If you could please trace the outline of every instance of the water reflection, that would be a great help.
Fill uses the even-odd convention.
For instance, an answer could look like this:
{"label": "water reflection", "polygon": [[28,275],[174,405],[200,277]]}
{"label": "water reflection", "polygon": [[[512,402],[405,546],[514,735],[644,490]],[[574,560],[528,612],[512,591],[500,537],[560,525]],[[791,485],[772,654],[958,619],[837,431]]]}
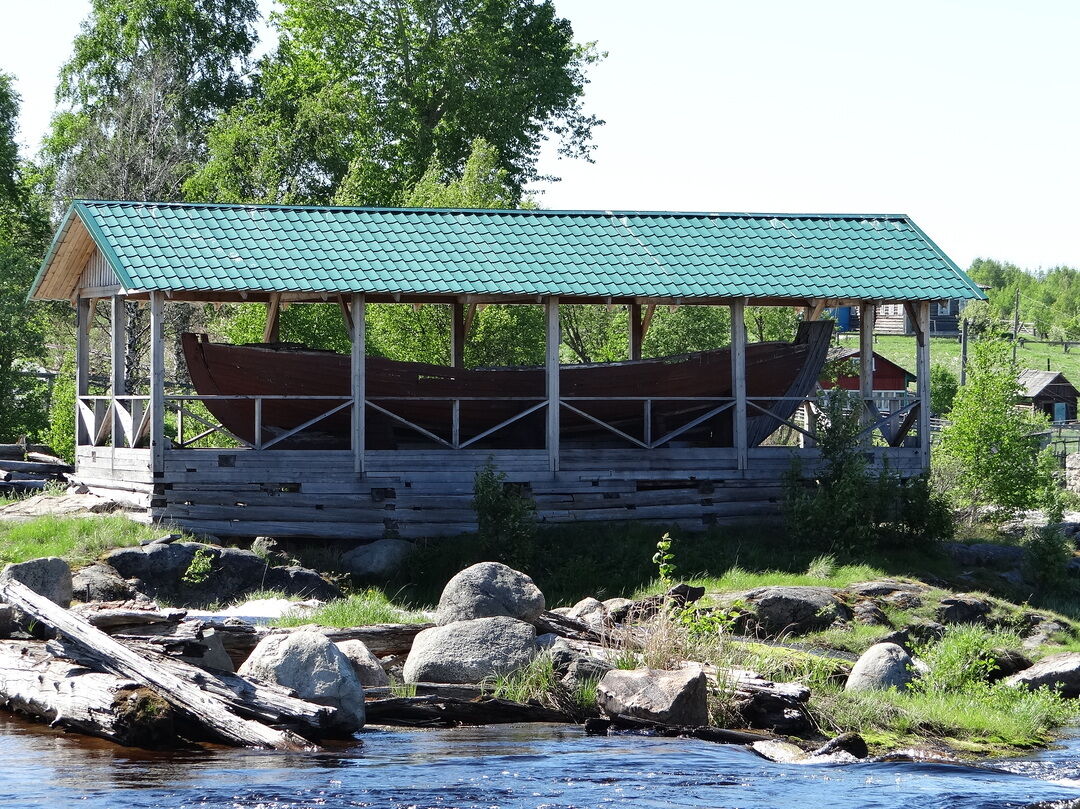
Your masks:
{"label": "water reflection", "polygon": [[690,740],[629,737],[586,738],[576,727],[526,725],[431,731],[367,730],[355,744],[312,755],[222,749],[176,753],[148,753],[69,736],[13,719],[0,718],[0,797],[0,806],[79,805],[94,809],[133,809],[137,807],[218,807],[230,809],[311,809],[315,807],[454,807],[472,809],[543,807],[547,809],[632,805],[637,809],[677,806],[760,809],[784,806],[844,808],[889,807],[1022,807],[1036,802],[1080,798],[1080,740],[1071,740],[1062,749],[982,768],[939,764],[775,765],[739,748]]}

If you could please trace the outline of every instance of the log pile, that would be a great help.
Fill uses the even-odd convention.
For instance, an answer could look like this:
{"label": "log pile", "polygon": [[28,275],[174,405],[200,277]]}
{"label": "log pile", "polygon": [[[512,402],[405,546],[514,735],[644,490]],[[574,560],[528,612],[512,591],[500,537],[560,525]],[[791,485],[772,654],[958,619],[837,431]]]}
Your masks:
{"label": "log pile", "polygon": [[[304,730],[317,739],[321,729],[329,725],[333,709],[301,701],[276,687],[224,674],[215,674],[147,650],[134,650],[84,620],[13,580],[0,580],[0,598],[63,638],[49,647],[27,642],[5,658],[9,664],[21,663],[10,671],[4,669],[0,689],[11,707],[51,722],[120,741],[146,740],[149,730],[140,723],[128,735],[125,722],[117,719],[116,697],[128,683],[134,687],[136,709],[130,713],[167,713],[176,729],[174,738],[167,740],[151,735],[152,740],[176,744],[182,741],[207,739],[231,745],[286,750],[312,750],[316,747],[299,732]],[[69,701],[45,704],[30,683],[44,683],[48,672],[53,692],[69,695]],[[110,680],[85,679],[88,672],[107,675]],[[168,710],[144,710],[147,705],[163,705]],[[84,711],[72,711],[73,703],[85,705]],[[60,655],[61,666],[48,658]]]}
{"label": "log pile", "polygon": [[21,443],[14,444],[0,444],[0,494],[24,494],[43,490],[49,482],[67,483],[66,475],[75,470],[62,459],[56,456],[51,449],[45,446]]}

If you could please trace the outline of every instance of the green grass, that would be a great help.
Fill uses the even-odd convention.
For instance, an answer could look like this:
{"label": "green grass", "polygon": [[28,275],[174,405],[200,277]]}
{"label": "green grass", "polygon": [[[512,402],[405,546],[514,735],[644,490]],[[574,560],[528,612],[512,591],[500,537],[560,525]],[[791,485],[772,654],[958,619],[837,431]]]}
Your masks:
{"label": "green grass", "polygon": [[[1071,380],[1080,379],[1080,351],[1074,349],[1066,354],[1061,347],[1034,343],[1029,341],[1017,348],[1017,361],[1021,368],[1046,370],[1048,359],[1050,369],[1062,373]],[[915,371],[915,337],[877,335],[874,339],[874,351],[911,372]],[[945,366],[959,377],[961,348],[958,338],[941,338],[931,339],[931,362]],[[841,346],[858,346],[858,334],[841,335]]]}
{"label": "green grass", "polygon": [[832,733],[852,731],[861,733],[870,745],[878,750],[914,744],[927,739],[943,740],[956,750],[982,754],[1041,745],[1051,741],[1054,729],[1074,721],[1079,713],[1076,704],[1045,691],[1033,692],[1000,684],[982,685],[957,691],[899,691],[846,692],[837,686],[822,685],[813,690],[809,708],[823,730]]}
{"label": "green grass", "polygon": [[429,619],[420,612],[394,605],[382,590],[375,588],[370,588],[360,593],[351,595],[344,599],[335,600],[309,614],[302,616],[283,616],[273,621],[272,625],[286,627],[310,624],[342,628],[364,626],[385,623],[424,623]]}
{"label": "green grass", "polygon": [[487,681],[485,685],[494,697],[520,703],[536,702],[541,704],[546,703],[556,686],[557,678],[552,655],[546,651],[535,655],[527,665],[509,674],[496,676]]}
{"label": "green grass", "polygon": [[0,521],[0,562],[9,563],[50,556],[59,556],[73,565],[84,565],[94,561],[110,549],[137,545],[142,540],[158,538],[170,530],[159,526],[147,526],[120,515],[87,517],[44,516],[25,521]]}

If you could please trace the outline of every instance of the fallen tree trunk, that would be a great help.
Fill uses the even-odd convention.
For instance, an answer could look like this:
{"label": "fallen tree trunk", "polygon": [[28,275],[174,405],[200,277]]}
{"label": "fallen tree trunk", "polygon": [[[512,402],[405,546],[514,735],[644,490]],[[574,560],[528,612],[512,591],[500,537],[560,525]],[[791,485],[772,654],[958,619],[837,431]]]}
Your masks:
{"label": "fallen tree trunk", "polygon": [[416,624],[385,624],[339,629],[334,628],[316,627],[330,640],[335,643],[350,640],[360,640],[375,656],[398,655],[408,654],[417,634],[426,629],[433,627],[434,623],[420,623]]}
{"label": "fallen tree trunk", "polygon": [[279,731],[255,721],[238,717],[228,709],[221,699],[212,696],[166,670],[149,663],[146,659],[76,616],[14,580],[0,580],[0,599],[20,609],[31,617],[53,629],[77,645],[103,669],[118,676],[130,678],[155,690],[184,715],[226,744],[288,750],[310,749],[310,745],[300,737],[288,731]]}
{"label": "fallen tree trunk", "polygon": [[518,703],[496,698],[465,700],[450,697],[433,696],[402,697],[369,701],[365,706],[368,723],[412,727],[451,727],[465,725],[501,724],[524,722],[572,722],[572,718],[561,712],[540,706]]}
{"label": "fallen tree trunk", "polygon": [[125,745],[147,747],[174,745],[179,741],[174,726],[174,709],[155,692],[127,678],[92,671],[74,662],[56,659],[48,653],[44,643],[36,641],[0,641],[0,691],[5,709],[59,726],[110,740]]}
{"label": "fallen tree trunk", "polygon": [[[192,684],[224,702],[240,716],[277,727],[285,727],[308,738],[317,739],[334,732],[332,726],[336,709],[299,699],[292,690],[276,684],[256,680],[227,672],[203,670],[161,652],[145,641],[122,638],[121,643],[132,648],[154,665]],[[50,650],[55,654],[83,663],[94,663],[96,656],[86,654],[82,647],[67,641],[51,641]]]}

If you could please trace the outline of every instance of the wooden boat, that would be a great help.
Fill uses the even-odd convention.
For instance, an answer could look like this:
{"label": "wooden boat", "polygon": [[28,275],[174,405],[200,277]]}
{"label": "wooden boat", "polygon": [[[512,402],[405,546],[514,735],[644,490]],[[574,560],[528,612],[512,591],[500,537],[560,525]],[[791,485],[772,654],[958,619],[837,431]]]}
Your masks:
{"label": "wooden boat", "polygon": [[[541,366],[467,369],[370,357],[366,357],[366,447],[388,449],[444,443],[483,448],[543,448],[544,442],[545,371]],[[732,412],[723,400],[732,394],[730,350],[726,348],[670,357],[616,363],[563,365],[560,370],[562,441],[576,445],[635,446],[629,437],[649,446],[667,438],[702,446],[732,446]],[[192,382],[200,395],[263,397],[348,397],[350,393],[350,357],[291,344],[228,345],[209,342],[206,335],[183,334],[182,344]],[[830,346],[831,322],[802,323],[795,342],[749,343],[745,354],[748,398],[781,419],[789,419],[801,399],[813,390]],[[269,443],[326,413],[342,401],[268,398],[261,401],[262,443]],[[272,445],[279,448],[348,448],[351,427],[347,407]],[[250,444],[255,440],[255,399],[209,399],[204,404],[226,429]],[[750,407],[748,411],[749,443],[756,446],[778,428],[779,422]],[[493,430],[531,408],[531,413]]]}

